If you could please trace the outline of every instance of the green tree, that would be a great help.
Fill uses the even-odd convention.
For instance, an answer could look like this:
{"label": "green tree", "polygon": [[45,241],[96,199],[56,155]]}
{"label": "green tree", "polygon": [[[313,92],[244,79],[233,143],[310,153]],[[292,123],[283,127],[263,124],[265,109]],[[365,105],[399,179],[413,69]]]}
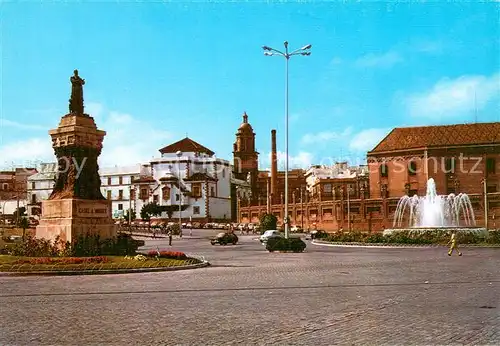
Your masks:
{"label": "green tree", "polygon": [[22,218],[23,217],[27,216],[26,212],[26,208],[24,207],[20,207],[14,211],[13,216],[14,220],[15,220],[17,225],[19,226],[21,225],[17,223],[20,223]]}
{"label": "green tree", "polygon": [[140,213],[141,219],[148,222],[148,228],[150,228],[151,221],[151,217],[154,216],[160,216],[162,212],[162,207],[157,204],[156,202],[151,202],[153,203],[148,203],[144,205],[143,206]]}
{"label": "green tree", "polygon": [[271,214],[263,214],[260,219],[260,227],[261,231],[274,230],[278,229],[277,228],[277,219],[275,215]]}
{"label": "green tree", "polygon": [[22,217],[19,222],[19,228],[20,226],[23,230],[23,234],[22,236],[23,242],[25,241],[26,229],[29,228],[29,221],[27,217]]}
{"label": "green tree", "polygon": [[131,214],[130,216],[130,220],[133,221],[136,219],[136,211],[133,209],[128,209],[124,214],[124,220],[128,222],[129,220],[129,213]]}

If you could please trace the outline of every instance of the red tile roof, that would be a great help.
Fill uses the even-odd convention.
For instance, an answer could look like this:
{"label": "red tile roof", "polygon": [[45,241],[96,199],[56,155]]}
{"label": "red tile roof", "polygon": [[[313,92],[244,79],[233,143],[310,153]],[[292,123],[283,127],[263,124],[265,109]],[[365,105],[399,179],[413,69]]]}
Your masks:
{"label": "red tile roof", "polygon": [[170,145],[169,145],[159,150],[161,154],[168,153],[175,153],[178,151],[184,152],[188,152],[205,153],[211,156],[214,155],[214,152],[200,144],[194,141],[187,137]]}
{"label": "red tile roof", "polygon": [[500,144],[500,122],[492,123],[478,123],[417,127],[395,128],[371,151],[368,154],[418,148],[431,148],[453,146],[467,146],[483,144]]}

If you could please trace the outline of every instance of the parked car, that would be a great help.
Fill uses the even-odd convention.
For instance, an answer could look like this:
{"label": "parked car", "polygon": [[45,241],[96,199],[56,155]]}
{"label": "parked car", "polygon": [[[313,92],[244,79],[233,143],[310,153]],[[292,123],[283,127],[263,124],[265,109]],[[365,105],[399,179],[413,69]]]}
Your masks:
{"label": "parked car", "polygon": [[319,239],[324,237],[328,234],[324,231],[320,230],[314,230],[307,234],[306,236],[306,240],[310,240]]}
{"label": "parked car", "polygon": [[277,230],[268,230],[262,234],[259,239],[262,244],[263,244],[267,243],[267,240],[271,238],[284,238],[284,235],[280,232]]}
{"label": "parked car", "polygon": [[303,232],[303,228],[302,230],[301,226],[295,225],[293,226],[292,226],[290,230],[292,231],[290,232],[299,233]]}
{"label": "parked car", "polygon": [[234,233],[222,232],[220,233],[219,233],[213,238],[210,241],[212,245],[218,244],[223,245],[231,244],[236,245],[238,241],[238,237]]}

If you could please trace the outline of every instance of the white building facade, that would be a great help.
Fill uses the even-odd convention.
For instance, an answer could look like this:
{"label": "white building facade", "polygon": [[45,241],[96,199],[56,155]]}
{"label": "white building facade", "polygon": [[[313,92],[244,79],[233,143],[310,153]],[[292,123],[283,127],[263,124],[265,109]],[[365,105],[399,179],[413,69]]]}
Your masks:
{"label": "white building facade", "polygon": [[231,220],[231,184],[240,184],[246,187],[246,182],[241,182],[233,178],[232,166],[229,161],[217,158],[211,150],[187,138],[172,144],[160,150],[161,157],[151,160],[148,174],[144,174],[134,182],[134,205],[140,217],[140,211],[145,204],[154,202],[163,207],[165,211],[158,218],[176,221],[180,218],[184,221],[203,222],[214,221]]}
{"label": "white building facade", "polygon": [[[130,207],[130,193],[131,181],[140,176],[143,166],[139,164],[133,166],[101,168],[99,172],[101,179],[101,191],[104,197],[112,201],[112,214],[114,218],[122,218],[124,214]],[[29,177],[27,184],[28,199],[27,204],[27,211],[29,216],[37,216],[40,212],[41,202],[49,198],[52,192],[56,179],[58,168],[57,163],[43,163],[38,170],[39,172]]]}
{"label": "white building facade", "polygon": [[147,167],[140,164],[130,166],[100,168],[99,173],[101,180],[101,190],[104,197],[108,200],[112,200],[112,214],[114,219],[120,219],[124,217],[129,209],[133,208],[130,197],[132,188],[132,181],[139,178],[141,174],[147,172]]}

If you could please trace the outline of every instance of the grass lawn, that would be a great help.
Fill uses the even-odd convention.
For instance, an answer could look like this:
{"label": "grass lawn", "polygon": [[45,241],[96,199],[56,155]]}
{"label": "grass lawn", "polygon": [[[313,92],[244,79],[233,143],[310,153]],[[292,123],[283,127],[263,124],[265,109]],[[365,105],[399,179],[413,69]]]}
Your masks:
{"label": "grass lawn", "polygon": [[[83,263],[77,264],[55,263],[46,264],[30,263],[21,263],[29,260],[34,261],[37,258],[31,257],[22,257],[6,255],[0,255],[0,272],[23,272],[46,271],[96,271],[105,270],[128,269],[148,268],[171,267],[176,267],[200,263],[199,260],[191,258],[181,260],[160,258],[159,260],[152,258],[145,261],[141,261],[133,259],[125,259],[124,256],[106,256],[108,261],[101,263]],[[63,258],[53,258],[56,259],[65,259]]]}

